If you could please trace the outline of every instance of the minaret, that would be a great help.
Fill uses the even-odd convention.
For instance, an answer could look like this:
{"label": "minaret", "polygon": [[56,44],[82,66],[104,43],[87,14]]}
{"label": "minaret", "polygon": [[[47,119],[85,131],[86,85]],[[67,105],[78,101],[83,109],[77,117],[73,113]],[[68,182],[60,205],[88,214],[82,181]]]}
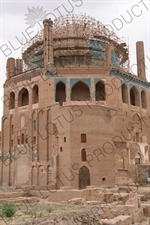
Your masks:
{"label": "minaret", "polygon": [[7,79],[9,79],[13,76],[15,75],[15,59],[13,58],[8,58],[7,61],[6,67],[7,75]]}
{"label": "minaret", "polygon": [[137,68],[138,76],[144,80],[146,80],[145,64],[144,48],[144,43],[141,41],[137,41],[139,42],[136,42],[137,62]]}
{"label": "minaret", "polygon": [[16,74],[21,74],[23,71],[23,60],[18,58],[17,60],[16,58]]}
{"label": "minaret", "polygon": [[45,68],[49,65],[53,64],[54,57],[53,56],[53,36],[52,32],[53,22],[51,19],[46,19],[43,21],[44,29],[44,68]]}

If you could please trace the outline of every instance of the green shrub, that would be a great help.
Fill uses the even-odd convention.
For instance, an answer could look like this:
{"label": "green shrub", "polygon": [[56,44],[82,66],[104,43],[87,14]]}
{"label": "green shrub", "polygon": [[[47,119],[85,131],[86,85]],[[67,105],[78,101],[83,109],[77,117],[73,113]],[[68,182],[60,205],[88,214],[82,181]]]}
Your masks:
{"label": "green shrub", "polygon": [[33,216],[36,217],[37,215],[37,213],[35,209],[31,209],[33,210],[28,210],[28,211],[24,213],[27,215],[29,215],[33,217]]}
{"label": "green shrub", "polygon": [[16,204],[15,204],[11,202],[4,202],[1,207],[1,216],[7,217],[11,217],[14,216],[15,212],[16,214],[17,209]]}
{"label": "green shrub", "polygon": [[49,213],[53,211],[54,210],[50,207],[49,207],[46,209]]}

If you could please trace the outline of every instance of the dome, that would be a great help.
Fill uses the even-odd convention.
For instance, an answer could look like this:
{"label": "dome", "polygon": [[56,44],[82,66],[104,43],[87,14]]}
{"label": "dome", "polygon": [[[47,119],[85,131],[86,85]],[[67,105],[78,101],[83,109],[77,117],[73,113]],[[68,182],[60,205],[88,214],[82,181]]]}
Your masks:
{"label": "dome", "polygon": [[[104,67],[108,65],[106,58],[108,47],[111,48],[110,56],[111,58],[111,62],[109,66],[115,66],[120,67],[127,71],[128,71],[128,59],[129,61],[128,52],[128,48],[125,42],[116,36],[118,35],[111,31],[104,25],[90,16],[82,15],[84,14],[76,15],[70,15],[70,14],[64,17],[60,17],[53,22],[52,31],[53,41],[54,65],[58,67],[77,65],[99,66]],[[44,50],[44,42],[43,31],[41,31],[25,46],[23,54],[23,58],[26,65],[30,68],[39,66],[42,67],[44,58],[43,54]]]}

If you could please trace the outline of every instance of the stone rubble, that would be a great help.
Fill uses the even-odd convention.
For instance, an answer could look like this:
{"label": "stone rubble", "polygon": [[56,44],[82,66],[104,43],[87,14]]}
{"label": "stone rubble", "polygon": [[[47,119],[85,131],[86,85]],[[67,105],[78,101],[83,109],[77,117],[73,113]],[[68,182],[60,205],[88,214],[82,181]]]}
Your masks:
{"label": "stone rubble", "polygon": [[[136,192],[125,192],[125,188],[121,187],[115,190],[116,191],[104,188],[89,188],[82,190],[82,197],[73,198],[65,202],[65,204],[71,204],[80,206],[84,206],[84,211],[80,212],[67,212],[66,214],[52,215],[47,218],[35,218],[28,222],[17,224],[18,225],[31,225],[35,224],[46,225],[50,224],[51,225],[96,225],[133,225],[131,224],[140,225],[150,225],[150,204],[146,203],[141,203],[141,200],[146,201],[150,199],[149,191],[145,192],[140,191],[140,195]],[[29,189],[24,188],[23,193],[3,193],[0,195],[0,199],[3,200],[5,196],[6,199],[14,197],[16,203],[18,199],[22,197],[28,196],[27,199],[31,201],[33,200],[40,201],[40,196],[29,197]],[[64,196],[65,192],[68,190],[64,190],[62,193]],[[70,194],[71,197],[71,191]]]}

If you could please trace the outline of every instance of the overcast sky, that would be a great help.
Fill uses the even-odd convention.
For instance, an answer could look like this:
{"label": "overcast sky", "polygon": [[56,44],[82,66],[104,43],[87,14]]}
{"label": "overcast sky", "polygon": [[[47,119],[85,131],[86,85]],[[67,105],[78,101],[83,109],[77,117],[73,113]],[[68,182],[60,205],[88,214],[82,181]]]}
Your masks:
{"label": "overcast sky", "polygon": [[[29,14],[28,8],[31,9],[39,7],[40,8],[42,7],[43,11],[50,15],[47,16],[53,18],[60,16],[60,13],[65,16],[69,12],[73,11],[73,13],[77,14],[81,12],[92,16],[96,19],[100,21],[105,25],[109,25],[110,29],[113,29],[114,31],[119,37],[124,38],[129,45],[130,59],[130,66],[136,63],[136,50],[135,52],[136,41],[143,41],[145,46],[145,56],[146,72],[148,81],[150,81],[150,76],[149,72],[150,64],[150,1],[146,0],[133,0],[135,1],[127,0],[122,1],[118,0],[109,0],[111,1],[103,0],[64,0],[60,1],[56,0],[41,1],[35,0],[29,1],[17,0],[19,1],[8,0],[1,0],[0,9],[0,97],[4,96],[3,95],[3,84],[6,78],[6,60],[8,57],[12,57],[16,58],[21,57],[21,53],[23,37],[26,36],[27,38],[26,29],[30,26],[26,22],[25,18],[30,17],[25,14]],[[40,27],[37,23],[34,27],[28,29],[28,34],[30,31],[32,37],[39,29],[40,31]],[[3,104],[2,100],[0,100],[0,117],[3,115],[2,110]],[[136,73],[135,66],[133,72]],[[7,47],[9,49],[6,51]]]}

